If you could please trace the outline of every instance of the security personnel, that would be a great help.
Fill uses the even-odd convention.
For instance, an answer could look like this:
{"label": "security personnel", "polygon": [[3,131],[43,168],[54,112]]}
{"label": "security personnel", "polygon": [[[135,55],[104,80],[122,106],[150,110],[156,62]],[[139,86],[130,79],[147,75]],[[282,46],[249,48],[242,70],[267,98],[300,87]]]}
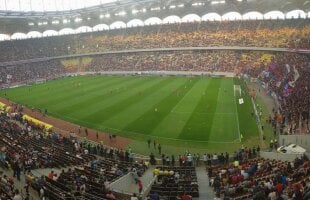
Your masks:
{"label": "security personnel", "polygon": [[277,139],[275,139],[274,142],[274,148],[277,149],[278,143],[277,144]]}
{"label": "security personnel", "polygon": [[274,143],[272,139],[270,141],[270,149],[274,149],[273,148]]}

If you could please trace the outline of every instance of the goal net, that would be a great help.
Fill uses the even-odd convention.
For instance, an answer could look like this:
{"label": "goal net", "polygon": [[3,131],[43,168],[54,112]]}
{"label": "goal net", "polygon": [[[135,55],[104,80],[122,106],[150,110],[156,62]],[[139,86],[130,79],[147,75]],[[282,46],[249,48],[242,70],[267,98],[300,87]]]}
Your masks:
{"label": "goal net", "polygon": [[239,96],[239,98],[242,94],[241,86],[239,85],[234,85],[234,96]]}

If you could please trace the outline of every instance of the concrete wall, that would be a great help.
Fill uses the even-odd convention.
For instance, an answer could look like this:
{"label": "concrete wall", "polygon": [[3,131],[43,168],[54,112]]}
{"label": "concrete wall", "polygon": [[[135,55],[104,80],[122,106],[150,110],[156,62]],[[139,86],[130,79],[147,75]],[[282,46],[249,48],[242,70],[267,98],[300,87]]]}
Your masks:
{"label": "concrete wall", "polygon": [[110,184],[110,189],[115,192],[118,193],[122,194],[123,199],[130,199],[130,198],[132,194],[130,191],[128,191],[129,186],[133,184],[134,182],[134,180],[131,173],[129,173],[127,174],[115,181]]}
{"label": "concrete wall", "polygon": [[261,151],[260,154],[261,157],[265,159],[274,159],[284,161],[293,161],[296,157],[300,157],[303,155],[299,154],[286,154],[275,152],[269,152]]}
{"label": "concrete wall", "polygon": [[288,143],[293,143],[298,145],[304,148],[305,148],[308,153],[310,152],[310,135],[280,135],[278,141],[280,146],[290,144]]}

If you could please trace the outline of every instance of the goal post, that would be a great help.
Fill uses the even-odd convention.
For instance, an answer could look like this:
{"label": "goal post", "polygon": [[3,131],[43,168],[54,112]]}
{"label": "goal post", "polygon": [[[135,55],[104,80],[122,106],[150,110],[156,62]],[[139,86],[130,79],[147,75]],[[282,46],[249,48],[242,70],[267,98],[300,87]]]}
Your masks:
{"label": "goal post", "polygon": [[234,85],[234,96],[239,96],[239,98],[242,94],[241,86],[239,85]]}

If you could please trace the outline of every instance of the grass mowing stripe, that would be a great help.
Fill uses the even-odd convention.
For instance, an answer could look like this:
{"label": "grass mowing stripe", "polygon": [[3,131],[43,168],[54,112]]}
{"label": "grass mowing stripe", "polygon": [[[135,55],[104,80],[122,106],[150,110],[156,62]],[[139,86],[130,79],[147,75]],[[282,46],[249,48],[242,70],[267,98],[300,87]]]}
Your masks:
{"label": "grass mowing stripe", "polygon": [[173,92],[168,96],[158,103],[153,106],[149,109],[141,116],[137,119],[125,127],[123,130],[127,131],[131,131],[139,133],[150,134],[155,127],[161,122],[166,115],[168,115],[175,106],[187,93],[196,83],[199,79],[197,78],[193,78],[195,79],[188,79],[185,83],[181,85]]}
{"label": "grass mowing stripe", "polygon": [[32,97],[29,94],[29,89],[31,89],[33,93],[39,93],[44,92],[47,90],[46,86],[49,85],[52,87],[54,87],[63,83],[64,82],[69,81],[67,80],[71,77],[68,77],[64,79],[60,79],[50,80],[45,83],[39,84],[33,84],[10,89],[5,89],[0,91],[0,95],[2,96],[6,96],[3,94],[7,93],[7,96],[14,99],[18,97],[19,99],[24,98],[24,96],[28,97]]}
{"label": "grass mowing stripe", "polygon": [[[235,78],[234,80],[234,84],[236,85],[240,85],[242,89],[242,94],[241,98],[245,99],[243,104],[237,104],[238,117],[240,124],[240,132],[242,135],[244,139],[241,141],[243,142],[247,139],[259,138],[259,133],[255,117],[251,117],[251,113],[253,112],[252,102],[251,101],[250,96],[248,93],[248,89],[245,83],[239,79]],[[240,97],[235,97],[235,98],[239,98]]]}
{"label": "grass mowing stripe", "polygon": [[141,116],[147,110],[151,107],[159,102],[170,94],[173,89],[177,87],[185,81],[185,80],[180,78],[176,78],[172,77],[174,78],[169,78],[169,82],[164,85],[160,88],[152,93],[152,94],[147,96],[137,103],[133,104],[133,105],[128,107],[121,112],[115,116],[101,124],[103,128],[108,127],[112,127],[120,129],[124,128],[126,126]]}
{"label": "grass mowing stripe", "polygon": [[165,78],[167,79],[163,79],[159,82],[154,85],[143,90],[143,92],[138,92],[132,95],[128,98],[102,110],[102,113],[100,118],[97,118],[98,120],[92,122],[96,123],[101,124],[105,121],[116,115],[122,111],[126,110],[129,107],[142,101],[143,101],[143,99],[149,96],[160,89],[162,87],[169,82],[170,82],[169,78]]}
{"label": "grass mowing stripe", "polygon": [[207,79],[201,78],[191,89],[175,106],[171,111],[161,122],[152,132],[152,136],[161,137],[165,137],[169,136],[171,138],[177,138],[180,133],[182,130],[188,119],[195,108],[198,102],[200,97],[204,91],[206,86],[209,82],[209,79]]}
{"label": "grass mowing stripe", "polygon": [[[128,91],[128,86],[132,87],[136,87],[148,80],[149,79],[143,78],[139,78],[141,79],[130,79],[127,81],[125,81],[114,87],[112,88],[116,90],[110,90],[110,91],[98,94],[95,96],[90,96],[93,98],[87,99],[89,100],[83,103],[80,107],[74,108],[68,113],[66,115],[70,116],[72,118],[78,118],[80,119],[86,116],[91,115],[89,114],[95,112],[100,108],[108,106],[107,102],[106,104],[106,101],[114,98],[123,93]],[[57,114],[61,114],[62,113],[61,109]],[[89,119],[85,119],[83,120],[87,120]]]}
{"label": "grass mowing stripe", "polygon": [[57,106],[57,110],[54,112],[58,112],[64,114],[68,114],[85,107],[85,105],[90,105],[94,104],[99,101],[108,96],[114,91],[114,93],[124,90],[123,84],[124,85],[134,81],[134,79],[114,79],[117,81],[110,81],[104,85],[97,85],[97,90],[93,90],[89,91],[89,90],[84,91],[80,91],[80,93],[74,99],[74,101],[64,102],[61,105]]}
{"label": "grass mowing stripe", "polygon": [[196,106],[196,107],[188,120],[186,124],[183,128],[178,138],[180,139],[203,140],[208,141],[209,135],[212,127],[212,123],[214,116],[209,114],[207,115],[195,114],[205,111],[209,113],[215,113],[215,111],[217,103],[217,98],[219,90],[219,87],[221,83],[222,79],[211,79],[210,83],[207,86],[205,91],[205,95],[201,95],[200,99]]}
{"label": "grass mowing stripe", "polygon": [[237,135],[238,133],[237,137],[238,135],[239,142],[241,142],[240,124],[239,119],[237,106],[237,102],[235,101],[237,101],[235,96],[233,96],[234,102],[234,106],[236,114],[235,117],[236,117],[237,131],[238,129]]}
{"label": "grass mowing stripe", "polygon": [[94,92],[96,91],[105,85],[105,84],[110,82],[111,81],[115,82],[114,81],[116,80],[111,77],[107,77],[107,78],[100,79],[96,79],[95,83],[91,80],[90,79],[90,84],[78,85],[78,83],[71,84],[67,86],[68,90],[69,91],[65,91],[62,93],[57,93],[60,95],[55,95],[55,98],[49,98],[45,101],[40,104],[44,105],[51,105],[55,107],[57,107],[68,100],[69,99],[71,100],[69,101],[75,100],[76,97],[80,96],[83,91],[87,92],[88,93]]}
{"label": "grass mowing stripe", "polygon": [[26,102],[31,105],[38,108],[47,108],[47,107],[51,108],[51,106],[55,106],[60,103],[64,101],[61,100],[65,99],[68,100],[71,94],[77,93],[77,88],[86,88],[86,87],[94,85],[96,82],[100,81],[100,78],[97,79],[90,79],[90,81],[85,81],[87,82],[83,85],[79,87],[77,84],[78,80],[75,80],[76,83],[73,86],[73,81],[71,80],[67,81],[69,82],[64,82],[62,85],[54,87],[50,89],[49,90],[50,87],[48,83],[46,85],[46,89],[48,92],[48,94],[43,95],[39,93],[35,92],[30,92],[29,95],[30,96],[29,100],[22,100],[20,101]]}
{"label": "grass mowing stripe", "polygon": [[136,96],[137,93],[141,92],[146,88],[150,87],[162,81],[162,79],[158,78],[147,78],[142,82],[137,82],[137,84],[136,85],[132,85],[133,87],[126,90],[112,97],[107,98],[100,102],[97,106],[93,107],[93,112],[87,112],[91,114],[85,115],[81,118],[95,124],[95,122],[97,122],[101,120],[100,118],[102,118],[106,117],[104,111],[106,109],[109,107],[116,105],[121,102],[123,102],[127,99],[133,96]]}
{"label": "grass mowing stripe", "polygon": [[227,115],[217,116],[213,118],[211,131],[209,135],[209,140],[211,141],[226,142],[237,142],[239,132],[238,131],[238,122],[236,116],[238,114],[235,108],[234,94],[233,87],[233,79],[229,78],[225,79],[223,79],[219,88],[220,88],[218,95],[216,110],[215,114],[222,113],[231,113],[231,115]]}
{"label": "grass mowing stripe", "polygon": [[[124,78],[106,76],[79,76],[49,81],[43,84],[34,84],[34,85],[0,91],[2,97],[6,91],[10,99],[16,102],[16,99],[22,100],[26,98],[28,103],[34,104],[47,98],[54,99],[79,90],[76,94],[69,96],[61,102],[57,102],[55,106],[45,104],[44,108],[52,107],[55,110],[60,107],[70,113],[64,115],[60,113],[53,113],[53,115],[65,120],[89,127],[96,128],[142,141],[131,144],[132,146],[136,145],[135,150],[139,148],[140,153],[149,154],[148,149],[145,141],[149,138],[155,139],[162,144],[164,152],[174,152],[173,150],[177,145],[182,153],[185,147],[194,153],[194,148],[201,148],[216,152],[220,148],[224,151],[232,151],[240,147],[240,143],[236,143],[224,142],[230,136],[224,133],[230,133],[232,129],[229,125],[228,121],[234,122],[231,113],[235,113],[235,107],[226,104],[226,100],[232,101],[232,95],[230,89],[225,93],[220,93],[215,112],[210,113],[208,109],[203,108],[199,112],[195,112],[198,118],[209,119],[209,114],[213,116],[211,133],[208,138],[203,125],[200,126],[202,135],[198,135],[190,133],[188,138],[179,138],[179,132],[176,136],[174,134],[183,130],[183,127],[189,120],[184,120],[183,124],[174,123],[179,119],[190,118],[192,113],[200,99],[201,94],[207,89],[203,86],[198,86],[200,82],[196,83],[185,96],[173,105],[174,109],[166,115],[157,114],[158,119],[153,120],[145,113],[150,111],[155,115],[154,108],[158,108],[159,113],[165,109],[171,109],[162,104],[170,104],[170,99],[165,98],[173,94],[179,98],[178,94],[185,91],[171,92],[173,91],[188,80],[188,78],[182,77],[172,77],[173,84],[168,83],[159,90],[154,91],[154,93],[144,98],[142,92],[141,99],[136,103],[130,104],[111,118],[100,124],[94,123],[90,120],[81,118],[100,109],[104,109],[118,102],[130,97],[132,94],[143,90],[147,85],[151,85],[147,79],[151,78],[161,80],[166,77],[128,77],[128,81],[124,81],[124,84],[119,84],[119,80]],[[247,87],[239,79],[234,79],[236,86],[241,84],[245,103],[241,105],[237,104],[238,114],[240,122],[240,130],[244,138],[242,142],[245,146],[251,146],[259,144],[258,130],[256,125],[255,118],[251,118],[252,107],[250,99],[247,95]],[[125,91],[115,92],[101,96],[112,88],[122,87],[126,85]],[[126,131],[125,128],[139,119],[142,120],[135,125],[144,127],[132,128],[133,131]],[[90,91],[92,87],[96,87],[103,82],[107,83],[97,90]],[[222,83],[220,87],[224,86],[231,79],[221,78],[226,83]],[[202,78],[213,83],[214,78]],[[74,83],[81,83],[81,87],[74,87]],[[202,87],[200,91],[195,95],[194,89],[198,91],[198,87]],[[97,98],[97,100],[87,101],[89,95],[90,99]],[[225,138],[219,141],[218,137]],[[206,101],[206,106],[211,103]],[[133,84],[129,88],[129,82]],[[29,88],[32,92],[29,96]],[[229,145],[223,145],[223,143],[229,143]],[[25,105],[24,100],[20,102]],[[79,103],[79,106],[72,106]],[[117,86],[112,86],[112,82]],[[224,129],[219,131],[219,127]],[[169,149],[167,145],[171,145]],[[100,100],[98,96],[102,97]],[[202,139],[197,140],[198,137]]]}
{"label": "grass mowing stripe", "polygon": [[[20,101],[32,103],[33,102],[37,102],[37,105],[39,102],[43,102],[40,104],[44,105],[46,100],[47,101],[51,100],[55,97],[58,97],[58,95],[50,95],[52,94],[65,92],[65,93],[73,92],[72,88],[69,86],[74,83],[77,84],[77,82],[82,82],[77,78],[75,79],[70,79],[60,85],[56,85],[52,87],[50,86],[50,82],[47,82],[45,85],[45,91],[35,91],[35,89],[37,85],[34,85],[34,89],[31,89],[26,97],[22,98],[19,97]],[[85,82],[85,84],[83,84],[83,88],[84,87],[88,85],[92,85],[94,81],[99,81],[97,80],[101,78],[99,76],[98,78],[94,78]],[[28,101],[31,100],[31,102]]]}

